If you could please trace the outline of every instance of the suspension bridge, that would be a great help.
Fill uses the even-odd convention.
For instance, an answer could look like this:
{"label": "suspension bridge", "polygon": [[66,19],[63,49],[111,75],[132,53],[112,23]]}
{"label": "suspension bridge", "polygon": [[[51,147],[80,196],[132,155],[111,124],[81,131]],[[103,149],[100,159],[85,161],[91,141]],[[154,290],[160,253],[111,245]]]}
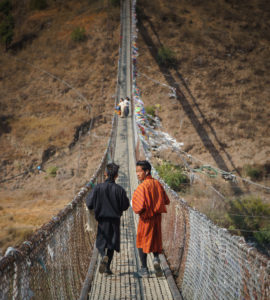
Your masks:
{"label": "suspension bridge", "polygon": [[[13,299],[126,299],[229,299],[270,299],[270,263],[268,259],[246,244],[242,238],[230,235],[227,230],[217,227],[201,213],[189,207],[175,192],[164,185],[171,201],[163,220],[163,229],[164,254],[160,255],[163,277],[156,277],[153,266],[149,258],[150,278],[139,278],[134,275],[140,266],[135,243],[137,219],[130,208],[121,219],[121,251],[114,256],[111,268],[114,274],[109,276],[98,272],[100,260],[95,246],[96,224],[93,214],[89,212],[85,205],[85,198],[91,189],[92,184],[88,184],[80,190],[71,203],[61,211],[18,248],[12,248],[0,261],[0,300]],[[136,127],[135,117],[132,110],[127,118],[119,118],[115,115],[113,119],[111,135],[105,152],[98,168],[89,182],[98,183],[104,180],[104,170],[107,163],[113,161],[120,165],[119,184],[125,188],[130,199],[138,184],[135,171],[136,159],[147,158]],[[121,8],[121,43],[119,53],[117,99],[128,96],[132,99],[135,82],[132,60],[132,47],[136,33],[136,0],[123,0]]]}

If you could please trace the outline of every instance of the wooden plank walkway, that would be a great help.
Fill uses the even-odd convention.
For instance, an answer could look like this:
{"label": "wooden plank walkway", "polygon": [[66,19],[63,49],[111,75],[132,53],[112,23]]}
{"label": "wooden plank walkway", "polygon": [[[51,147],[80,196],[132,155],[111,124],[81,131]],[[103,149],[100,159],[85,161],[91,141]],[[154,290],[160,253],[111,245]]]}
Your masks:
{"label": "wooden plank walkway", "polygon": [[[113,275],[100,274],[99,271],[100,256],[99,255],[94,277],[89,294],[89,299],[97,300],[108,299],[139,299],[143,300],[158,299],[164,299],[169,300],[173,299],[168,283],[165,276],[157,278],[155,275],[152,263],[152,257],[148,256],[148,265],[150,272],[150,278],[136,278],[135,273],[140,269],[140,263],[138,253],[136,247],[136,238],[137,216],[134,215],[131,208],[124,213],[121,219],[121,240],[120,253],[115,253],[111,266]],[[114,161],[120,165],[118,184],[124,187],[128,196],[131,200],[132,195],[138,184],[136,173],[133,136],[133,123],[131,114],[126,118],[118,118],[116,145]],[[119,67],[119,77],[118,81],[119,87],[118,97],[131,97],[131,36],[131,15],[130,0],[123,0],[121,9],[122,31],[122,48]]]}

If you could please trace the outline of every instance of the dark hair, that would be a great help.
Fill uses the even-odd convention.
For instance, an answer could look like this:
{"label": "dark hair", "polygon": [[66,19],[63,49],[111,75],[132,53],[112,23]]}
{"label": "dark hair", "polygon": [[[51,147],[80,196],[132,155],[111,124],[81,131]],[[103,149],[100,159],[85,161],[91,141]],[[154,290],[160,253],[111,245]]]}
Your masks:
{"label": "dark hair", "polygon": [[149,171],[149,175],[151,172],[151,165],[148,161],[144,160],[140,160],[142,161],[137,161],[136,166],[141,166],[144,171],[150,170]]}
{"label": "dark hair", "polygon": [[111,163],[107,164],[106,168],[106,172],[109,179],[114,180],[117,175],[118,175],[119,166],[114,163]]}

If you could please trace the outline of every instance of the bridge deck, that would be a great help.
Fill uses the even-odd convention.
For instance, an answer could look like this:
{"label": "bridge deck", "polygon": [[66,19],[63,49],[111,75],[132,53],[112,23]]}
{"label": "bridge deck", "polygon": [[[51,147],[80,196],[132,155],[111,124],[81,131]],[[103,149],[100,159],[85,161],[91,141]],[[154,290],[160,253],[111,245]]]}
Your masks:
{"label": "bridge deck", "polygon": [[[109,276],[98,272],[100,257],[99,258],[91,289],[89,293],[89,299],[94,299],[98,300],[105,299],[164,299],[168,300],[173,299],[168,283],[165,276],[158,278],[155,275],[152,263],[152,260],[148,254],[148,263],[150,274],[150,278],[136,278],[135,273],[141,268],[135,243],[136,239],[136,226],[137,220],[130,208],[121,219],[121,244],[120,253],[115,253],[111,267],[113,274]],[[135,164],[132,121],[132,116],[125,118],[118,118],[115,155],[114,160],[120,167],[118,183],[125,188],[130,199],[138,183],[135,170]],[[131,76],[130,78],[131,59],[130,55],[131,51],[131,17],[130,0],[123,0],[122,5],[121,19],[122,25],[122,40],[118,79],[119,86],[118,97],[122,97],[131,96]]]}
{"label": "bridge deck", "polygon": [[[173,299],[165,276],[158,278],[155,275],[151,259],[148,256],[148,264],[150,268],[150,277],[141,279],[137,278],[134,274],[140,267],[137,251],[135,245],[136,234],[135,227],[135,222],[131,208],[123,215],[121,222],[121,249],[120,253],[115,253],[112,263],[112,267],[113,275],[109,276],[98,272],[98,266],[97,266],[93,284],[88,298],[97,300],[104,299],[167,299],[165,300]],[[132,129],[131,116],[126,119],[119,118],[116,146],[115,162],[120,165],[120,171],[118,183],[124,187],[130,197],[137,184],[135,173],[135,164],[133,155],[132,140]]]}

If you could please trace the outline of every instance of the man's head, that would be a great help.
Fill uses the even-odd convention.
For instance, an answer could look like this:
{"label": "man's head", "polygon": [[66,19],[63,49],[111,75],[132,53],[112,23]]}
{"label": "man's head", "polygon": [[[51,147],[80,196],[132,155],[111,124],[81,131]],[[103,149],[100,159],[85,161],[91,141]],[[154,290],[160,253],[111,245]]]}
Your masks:
{"label": "man's head", "polygon": [[136,166],[136,174],[139,180],[139,181],[143,181],[148,175],[151,175],[151,165],[148,161],[144,160],[140,161],[137,161]]}
{"label": "man's head", "polygon": [[117,178],[118,174],[119,166],[114,163],[110,163],[108,164],[107,165],[105,171],[105,176],[106,176],[111,180],[115,180]]}

